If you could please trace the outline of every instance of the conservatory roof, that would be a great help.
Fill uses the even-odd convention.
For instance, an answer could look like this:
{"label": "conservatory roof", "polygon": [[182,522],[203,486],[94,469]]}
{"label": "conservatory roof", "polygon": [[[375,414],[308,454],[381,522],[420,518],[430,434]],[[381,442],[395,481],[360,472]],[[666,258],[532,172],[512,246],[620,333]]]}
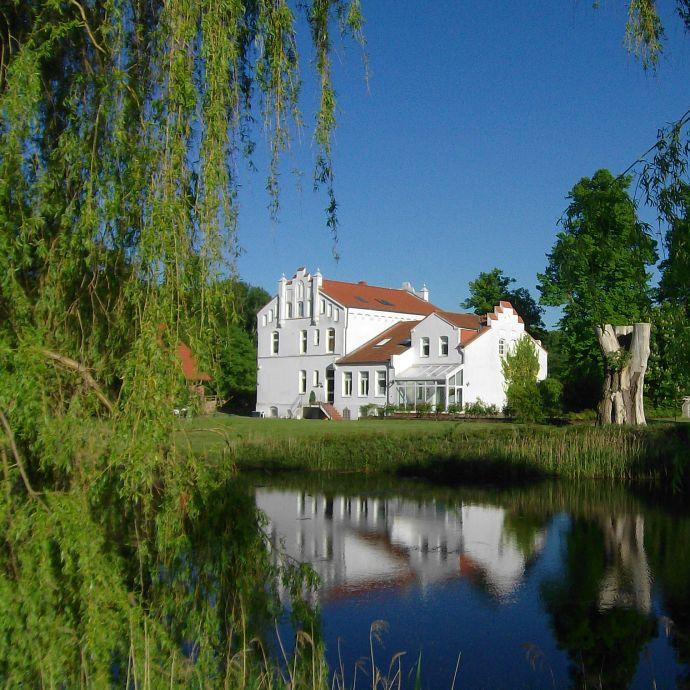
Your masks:
{"label": "conservatory roof", "polygon": [[455,363],[453,364],[418,364],[412,366],[395,376],[397,381],[410,380],[444,380],[461,368],[461,364]]}

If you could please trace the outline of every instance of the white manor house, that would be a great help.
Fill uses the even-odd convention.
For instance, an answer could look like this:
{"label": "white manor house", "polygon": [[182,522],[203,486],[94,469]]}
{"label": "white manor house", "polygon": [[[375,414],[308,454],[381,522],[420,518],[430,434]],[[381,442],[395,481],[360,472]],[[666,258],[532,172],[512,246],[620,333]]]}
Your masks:
{"label": "white manor house", "polygon": [[[528,336],[522,320],[510,303],[502,301],[491,314],[481,315],[447,312],[431,304],[426,286],[416,292],[408,282],[399,289],[370,286],[366,282],[352,283],[325,279],[318,270],[312,275],[301,267],[291,279],[280,277],[277,295],[258,312],[257,413],[273,417],[303,417],[315,402],[327,417],[356,419],[362,414],[361,407],[393,405],[413,409],[422,404],[436,410],[461,409],[465,404],[478,401],[502,408],[506,402],[501,360],[517,340]],[[539,341],[533,340],[539,359],[539,379],[546,378],[547,354]]]}

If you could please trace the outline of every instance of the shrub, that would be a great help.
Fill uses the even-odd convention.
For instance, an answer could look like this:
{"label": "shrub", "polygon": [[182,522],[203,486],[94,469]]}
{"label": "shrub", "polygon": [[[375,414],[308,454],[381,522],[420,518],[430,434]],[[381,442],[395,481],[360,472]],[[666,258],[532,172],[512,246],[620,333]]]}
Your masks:
{"label": "shrub", "polygon": [[422,416],[422,415],[430,413],[432,408],[431,404],[427,403],[418,403],[416,406],[416,412],[418,417]]}
{"label": "shrub", "polygon": [[597,411],[592,409],[586,409],[581,411],[575,412],[570,412],[566,415],[568,419],[572,420],[583,421],[593,421],[597,419],[598,415]]}
{"label": "shrub", "polygon": [[544,415],[548,417],[554,417],[559,416],[562,412],[562,402],[563,386],[559,380],[552,378],[547,378],[537,383],[541,401],[542,407]]}
{"label": "shrub", "polygon": [[465,415],[471,417],[480,417],[499,416],[500,412],[494,404],[488,405],[478,398],[476,401],[465,404],[464,409]]}
{"label": "shrub", "polygon": [[360,406],[360,417],[383,416],[382,408],[372,403],[370,403]]}
{"label": "shrub", "polygon": [[457,404],[454,403],[449,405],[448,406],[446,411],[450,414],[457,414],[461,412],[461,406]]}
{"label": "shrub", "polygon": [[313,407],[316,403],[316,396],[315,391],[311,390],[309,397],[309,405]]}
{"label": "shrub", "polygon": [[506,413],[520,421],[533,422],[543,417],[542,399],[537,384],[537,378],[539,367],[538,357],[534,346],[528,337],[522,337],[515,345],[502,362],[502,369],[505,381],[507,402]]}

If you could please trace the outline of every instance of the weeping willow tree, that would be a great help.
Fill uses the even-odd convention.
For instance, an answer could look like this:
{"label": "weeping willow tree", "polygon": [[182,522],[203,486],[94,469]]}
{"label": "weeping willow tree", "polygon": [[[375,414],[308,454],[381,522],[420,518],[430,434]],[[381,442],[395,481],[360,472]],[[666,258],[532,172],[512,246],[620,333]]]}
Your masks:
{"label": "weeping willow tree", "polygon": [[[250,570],[260,583],[279,576],[265,551],[257,512],[241,513],[252,524],[231,534],[223,583],[204,584],[201,565],[194,563],[190,522],[206,499],[210,476],[177,445],[170,410],[187,392],[174,351],[179,338],[187,339],[208,367],[214,366],[213,290],[230,269],[236,246],[238,164],[251,155],[258,135],[266,138],[270,152],[266,183],[274,213],[278,203],[279,162],[300,123],[298,27],[307,29],[321,96],[313,132],[316,147],[315,182],[328,193],[327,222],[335,233],[331,138],[337,119],[330,59],[333,33],[361,40],[362,21],[358,0],[313,0],[296,7],[282,0],[11,0],[0,7],[0,457],[2,461],[0,580],[0,677],[5,685],[102,686],[114,680],[145,686],[193,682],[195,662],[205,661],[203,675],[237,685],[235,655],[247,646],[246,622],[253,616],[239,586]],[[177,562],[194,571],[190,581],[174,596],[175,588],[160,589]],[[173,625],[171,613],[203,591],[203,605]],[[241,684],[251,676],[243,660]],[[195,648],[185,655],[184,639]],[[218,586],[235,593],[221,597]]]}

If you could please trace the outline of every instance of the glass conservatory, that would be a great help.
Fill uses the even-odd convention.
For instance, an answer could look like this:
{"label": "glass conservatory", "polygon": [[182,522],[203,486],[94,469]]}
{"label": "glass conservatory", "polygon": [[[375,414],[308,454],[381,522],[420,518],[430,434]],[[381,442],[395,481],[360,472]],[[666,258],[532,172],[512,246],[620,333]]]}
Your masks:
{"label": "glass conservatory", "polygon": [[424,409],[440,411],[446,410],[448,406],[455,405],[462,407],[463,366],[457,364],[447,365],[430,365],[414,365],[397,376],[395,386],[398,394],[393,399],[402,409],[415,410],[422,405]]}

